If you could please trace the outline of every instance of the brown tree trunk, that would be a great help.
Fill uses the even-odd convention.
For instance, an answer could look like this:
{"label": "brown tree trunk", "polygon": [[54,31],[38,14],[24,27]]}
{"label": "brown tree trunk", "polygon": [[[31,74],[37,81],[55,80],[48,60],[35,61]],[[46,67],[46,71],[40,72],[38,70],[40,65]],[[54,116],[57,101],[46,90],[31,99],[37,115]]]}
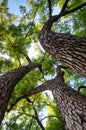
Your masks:
{"label": "brown tree trunk", "polygon": [[30,64],[26,66],[24,66],[19,68],[6,73],[7,74],[5,74],[1,76],[0,77],[0,125],[4,117],[5,112],[7,108],[7,103],[8,105],[9,100],[14,88],[16,85],[28,72],[37,67],[39,67],[39,64]]}
{"label": "brown tree trunk", "polygon": [[42,29],[40,35],[40,39],[39,37],[41,45],[43,46],[46,51],[59,61],[62,61],[60,62],[64,63],[76,71],[81,74],[81,75],[86,77],[86,38],[82,38],[77,36],[65,34],[57,33],[51,31],[52,24],[57,20],[57,16],[54,16],[50,18],[45,24]]}
{"label": "brown tree trunk", "polygon": [[[86,77],[86,38],[82,38],[77,36],[59,33],[53,32],[51,30],[52,24],[57,21],[60,17],[76,11],[83,7],[84,4],[86,7],[86,3],[83,4],[71,10],[68,10],[67,6],[68,0],[66,0],[61,11],[59,15],[54,16],[50,13],[51,11],[50,4],[49,6],[49,10],[50,16],[49,20],[45,23],[40,33],[40,35],[39,39],[41,44],[46,51],[59,61],[66,64],[67,65],[82,75]],[[61,113],[65,122],[65,126],[66,130],[86,130],[86,96],[83,95],[69,87],[64,83],[63,74],[64,73],[60,70],[62,69],[60,67],[58,70],[58,75],[52,82],[51,90]],[[50,0],[49,3],[51,4]]]}
{"label": "brown tree trunk", "polygon": [[56,100],[57,105],[59,110],[61,113],[65,123],[65,129],[68,130],[86,130],[86,96],[81,94],[77,91],[76,91],[68,86],[68,85],[65,84],[64,79],[64,73],[65,72],[61,71],[61,66],[59,66],[57,70],[57,75],[54,79],[47,81],[43,84],[38,87],[37,87],[29,92],[27,92],[23,97],[19,97],[18,100],[17,98],[11,108],[18,102],[16,101],[22,100],[20,99],[25,98],[34,94],[36,94],[43,91],[47,90],[51,90],[55,100]]}
{"label": "brown tree trunk", "polygon": [[63,74],[63,73],[59,67],[58,71],[58,75],[53,81],[52,85],[51,90],[55,99],[59,109],[60,110],[62,115],[65,122],[65,129],[68,130],[86,130],[86,96],[83,95],[73,89],[69,87],[64,83]]}
{"label": "brown tree trunk", "polygon": [[[61,66],[59,66],[57,70],[57,77],[56,75],[55,79],[50,80],[36,88],[32,90],[25,95],[24,94],[24,99],[26,96],[30,96],[37,93],[47,90],[51,90],[55,100],[56,100],[56,101],[58,108],[62,115],[63,119],[65,123],[65,129],[68,130],[86,130],[86,96],[81,94],[77,91],[73,89],[67,85],[65,84],[64,79],[64,73],[65,72],[61,71]],[[21,99],[23,98],[18,98],[20,99]],[[20,101],[18,99],[16,100]],[[16,103],[15,101],[14,105]]]}

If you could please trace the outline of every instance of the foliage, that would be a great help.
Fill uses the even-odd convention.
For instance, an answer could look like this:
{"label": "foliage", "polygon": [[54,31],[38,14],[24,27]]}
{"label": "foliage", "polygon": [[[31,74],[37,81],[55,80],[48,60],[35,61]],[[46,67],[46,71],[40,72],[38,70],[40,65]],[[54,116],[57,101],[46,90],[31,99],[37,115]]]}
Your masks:
{"label": "foliage", "polygon": [[[0,4],[0,74],[4,73],[20,66],[28,64],[27,60],[25,59],[26,55],[29,55],[29,48],[30,50],[32,43],[36,43],[37,46],[40,29],[43,25],[43,23],[47,20],[48,16],[48,8],[47,1],[41,0],[27,0],[27,5],[29,6],[28,10],[25,6],[20,6],[21,17],[15,15],[10,13],[7,5],[7,1],[3,0]],[[41,129],[37,122],[37,121],[34,117],[36,116],[34,110],[34,106],[38,114],[38,116],[43,125],[45,125],[45,129],[48,130],[64,130],[64,126],[62,118],[57,108],[53,98],[51,96],[53,95],[49,93],[48,91],[46,95],[46,93],[42,93],[35,95],[31,96],[30,99],[33,103],[29,102],[28,103],[25,99],[21,100],[14,106],[10,112],[6,112],[5,118],[2,124],[2,126],[1,130],[3,129],[12,130],[16,129],[17,130],[29,130],[27,129],[34,130],[39,130]],[[28,91],[36,87],[42,83],[43,83],[45,79],[49,79],[54,77],[55,75],[55,68],[59,63],[48,54],[46,53],[44,60],[42,64],[42,71],[43,69],[44,79],[39,69],[35,69],[33,70],[29,73],[19,82],[15,88],[8,105],[8,109],[10,108],[15,99],[19,97]],[[62,17],[53,27],[53,30],[58,32],[75,34],[81,36],[86,36],[86,20],[84,17],[86,14],[86,9],[80,11],[69,16]],[[84,85],[86,84],[86,80],[76,73],[69,68],[65,71],[65,82],[74,88],[77,89],[78,86]],[[32,61],[37,63],[40,62],[43,57],[44,53],[45,53],[43,49],[38,46],[37,49],[39,52],[37,57],[31,59]],[[74,7],[78,4],[78,5],[82,4],[85,0],[76,1],[78,0],[70,0],[69,5],[69,9],[75,8]],[[58,0],[58,7],[59,5],[60,9],[65,1],[63,0]],[[52,7],[54,11],[54,6],[57,6],[57,1],[53,0],[52,3]],[[45,122],[42,121],[44,117],[47,117]],[[82,93],[86,94],[86,90],[82,90]]]}

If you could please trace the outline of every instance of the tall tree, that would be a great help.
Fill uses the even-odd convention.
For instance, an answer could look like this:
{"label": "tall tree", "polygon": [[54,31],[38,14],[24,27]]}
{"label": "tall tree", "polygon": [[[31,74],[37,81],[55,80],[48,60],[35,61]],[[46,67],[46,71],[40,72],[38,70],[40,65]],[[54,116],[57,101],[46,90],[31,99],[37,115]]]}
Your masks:
{"label": "tall tree", "polygon": [[50,17],[47,22],[46,21],[41,31],[40,36],[40,41],[45,50],[48,52],[54,57],[58,60],[64,63],[70,67],[75,70],[82,75],[86,77],[86,38],[82,38],[77,36],[64,34],[60,33],[56,33],[51,31],[51,28],[54,22],[59,21],[57,20],[63,16],[67,15],[76,11],[79,10],[85,6],[86,6],[86,3],[84,3],[72,9],[68,9],[68,0],[66,0],[61,11],[58,15],[52,16],[51,11],[51,1],[49,1],[50,5],[49,3],[49,11]]}
{"label": "tall tree", "polygon": [[[48,0],[49,10],[49,19],[44,25],[41,31],[40,36],[40,41],[43,46],[47,52],[48,52],[54,57],[63,63],[65,63],[71,68],[72,68],[81,74],[81,75],[86,76],[86,39],[84,38],[79,37],[71,35],[65,34],[56,33],[51,31],[52,24],[57,21],[61,17],[81,9],[82,8],[86,6],[86,2],[75,7],[71,9],[68,4],[68,0],[66,0],[59,15],[52,16],[52,7],[51,2],[52,1]],[[86,128],[86,122],[85,117],[86,119],[85,112],[86,103],[85,101],[86,97],[77,92],[76,92],[72,89],[68,88],[68,86],[64,83],[63,74],[61,67],[57,69],[58,74],[54,80],[48,81],[39,87],[36,88],[29,92],[24,93],[24,95],[19,97],[17,100],[16,99],[13,106],[21,99],[28,99],[28,96],[32,95],[45,90],[51,90],[57,103],[62,115],[65,122],[65,128],[71,130],[79,129],[80,130],[85,130]],[[21,26],[26,18],[26,22],[27,21],[26,17],[30,17],[26,12],[25,8],[21,7],[23,12],[24,17],[20,20],[20,24],[17,28],[16,26],[11,24],[9,26],[9,22],[7,22],[7,17],[9,17],[9,21],[13,21],[11,16],[7,11],[6,9],[2,9],[6,11],[7,16],[3,15],[1,15],[1,29],[2,31],[4,27],[4,32],[1,33],[2,36],[1,39],[2,44],[1,45],[3,49],[4,40],[7,44],[5,47],[9,50],[13,49],[13,50],[10,54],[13,58],[16,51],[15,59],[19,60],[19,65],[21,65],[20,60],[21,54],[26,55],[25,47],[26,47],[28,42],[27,39],[27,35],[32,35],[33,32],[34,34],[34,28],[33,30],[32,26],[34,26],[34,22],[31,22],[29,23],[31,24],[30,33],[26,30],[28,25],[24,26],[24,24],[21,28]],[[14,89],[14,88],[21,79],[29,72],[33,69],[38,67],[43,74],[43,71],[39,62],[39,64],[35,64],[27,57],[29,61],[29,65],[20,67],[4,74],[0,76],[0,124],[3,119],[6,109],[7,111],[7,106],[10,98]],[[44,128],[39,119],[38,117],[37,120],[43,130]],[[10,48],[8,45],[9,41],[11,44]],[[33,6],[35,9],[35,11],[37,11],[37,7],[36,9],[33,4]],[[35,111],[36,116],[37,116],[37,112]],[[34,21],[34,16],[30,20],[33,18],[33,21]],[[23,46],[23,41],[24,43],[25,46]],[[33,39],[35,37],[33,34]],[[75,42],[79,41],[77,44]],[[34,11],[33,14],[34,15]]]}
{"label": "tall tree", "polygon": [[65,123],[65,129],[68,130],[86,130],[86,109],[85,111],[86,107],[86,96],[81,94],[77,91],[73,89],[66,84],[64,80],[64,72],[60,69],[64,68],[62,69],[67,69],[67,67],[62,66],[58,66],[57,71],[57,77],[56,75],[55,79],[50,80],[38,87],[37,87],[29,92],[28,92],[24,95],[15,100],[14,105],[13,103],[12,108],[17,102],[23,98],[26,98],[34,94],[36,94],[45,90],[51,90],[58,107],[61,112],[62,115]]}

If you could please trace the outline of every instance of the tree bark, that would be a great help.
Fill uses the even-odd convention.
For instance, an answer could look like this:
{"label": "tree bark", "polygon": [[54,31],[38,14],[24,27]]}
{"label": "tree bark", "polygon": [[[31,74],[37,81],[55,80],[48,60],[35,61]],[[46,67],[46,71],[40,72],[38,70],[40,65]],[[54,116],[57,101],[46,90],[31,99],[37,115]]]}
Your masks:
{"label": "tree bark", "polygon": [[65,122],[65,129],[68,130],[86,130],[86,96],[85,96],[81,94],[77,91],[76,91],[68,86],[64,83],[63,75],[64,75],[62,71],[61,72],[61,68],[58,69],[58,74],[56,78],[53,81],[52,87],[51,90],[58,106],[59,110],[60,110],[62,115]]}
{"label": "tree bark", "polygon": [[[66,64],[67,65],[79,73],[83,76],[86,77],[86,38],[82,38],[77,36],[60,33],[53,32],[52,33],[51,28],[54,22],[56,22],[60,17],[76,11],[80,9],[84,6],[86,6],[86,2],[83,4],[79,6],[74,8],[75,9],[68,10],[67,6],[68,0],[66,0],[61,11],[59,15],[52,16],[51,13],[47,22],[46,22],[41,30],[39,39],[41,44],[46,51],[59,61]],[[83,95],[69,87],[64,83],[63,75],[64,75],[60,67],[58,70],[58,74],[54,80],[52,81],[52,85],[51,90],[61,113],[65,122],[65,129],[68,130],[86,130],[86,96]],[[49,8],[50,10],[50,7]]]}
{"label": "tree bark", "polygon": [[4,117],[5,112],[7,108],[7,103],[8,105],[9,100],[14,88],[16,85],[28,72],[37,67],[39,67],[39,64],[32,64],[32,63],[26,66],[23,66],[21,67],[6,73],[7,74],[2,74],[4,75],[0,76],[0,125]]}
{"label": "tree bark", "polygon": [[43,84],[37,87],[29,92],[28,92],[24,95],[15,100],[14,105],[13,103],[11,108],[19,101],[23,98],[25,98],[43,91],[48,90],[52,91],[53,96],[56,101],[58,108],[61,113],[65,123],[65,129],[68,130],[86,130],[86,96],[73,89],[67,85],[65,84],[64,79],[64,73],[65,72],[61,71],[61,66],[59,66],[57,70],[57,75],[54,79],[47,81]]}
{"label": "tree bark", "polygon": [[81,75],[86,77],[86,38],[82,38],[77,36],[65,34],[53,32],[52,33],[51,28],[54,21],[55,23],[57,16],[54,16],[50,18],[44,25],[42,29],[40,34],[40,38],[39,39],[41,44],[46,51],[59,61],[62,61],[60,62],[64,63],[76,71],[81,74]]}
{"label": "tree bark", "polygon": [[[24,97],[29,96],[30,96],[37,93],[47,90],[51,90],[55,100],[56,100],[57,105],[60,112],[61,112],[63,119],[65,123],[65,129],[68,130],[86,130],[86,96],[73,89],[67,85],[65,84],[64,79],[64,73],[65,72],[61,71],[61,66],[59,66],[57,70],[57,76],[53,79],[34,89],[27,93],[26,96],[24,94]],[[19,99],[21,99],[20,97]]]}

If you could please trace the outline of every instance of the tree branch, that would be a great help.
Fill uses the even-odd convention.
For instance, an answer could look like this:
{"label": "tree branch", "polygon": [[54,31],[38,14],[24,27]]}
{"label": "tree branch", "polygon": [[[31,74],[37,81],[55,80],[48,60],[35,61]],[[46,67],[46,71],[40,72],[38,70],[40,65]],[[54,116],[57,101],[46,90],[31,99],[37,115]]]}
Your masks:
{"label": "tree branch", "polygon": [[53,17],[52,16],[52,9],[51,0],[48,0],[48,4],[49,12],[49,18]]}
{"label": "tree branch", "polygon": [[47,116],[41,119],[41,121],[42,121],[47,118],[51,117],[52,119],[52,117],[57,118],[58,121],[58,117],[53,115],[48,115],[50,116]]}
{"label": "tree branch", "polygon": [[[7,112],[11,111],[16,104],[21,100],[24,99],[28,99],[26,98],[34,94],[36,94],[42,92],[46,90],[50,90],[50,86],[52,85],[52,80],[48,80],[50,81],[47,81],[43,84],[37,87],[26,93],[20,97],[16,98],[16,101],[15,99],[14,103],[11,104],[10,108],[7,109]],[[29,100],[29,102],[33,103],[32,102],[32,101]]]}
{"label": "tree branch", "polygon": [[33,105],[33,103],[26,95],[25,98],[28,103],[32,103]]}
{"label": "tree branch", "polygon": [[10,112],[17,103],[21,100],[25,98],[24,95],[22,96],[15,99],[17,100],[13,101],[15,102],[11,104],[10,108],[7,109],[7,112]]}
{"label": "tree branch", "polygon": [[45,58],[46,54],[45,52],[44,55],[41,61],[40,60],[40,64],[39,69],[42,74],[42,78],[46,81],[44,77],[44,73],[42,69],[42,64]]}
{"label": "tree branch", "polygon": [[68,1],[70,0],[66,0],[64,4],[60,13],[64,12],[67,7]]}
{"label": "tree branch", "polygon": [[30,56],[25,56],[27,60],[30,64],[34,64],[33,63],[29,57]]}
{"label": "tree branch", "polygon": [[[12,109],[19,101],[23,99],[27,99],[27,97],[29,97],[34,94],[36,94],[42,92],[46,90],[51,90],[52,88],[52,84],[54,79],[47,81],[43,84],[37,87],[26,93],[20,97],[19,97],[15,100],[13,104],[11,104],[11,106],[7,111],[8,113],[11,109],[12,111]],[[64,80],[63,75],[64,77],[64,73],[65,72],[61,71],[61,68],[67,69],[68,67],[63,66],[59,65],[57,69],[58,74],[56,75],[63,79],[64,82]],[[32,103],[34,103],[29,99],[27,100]]]}
{"label": "tree branch", "polygon": [[73,9],[64,11],[62,14],[59,15],[64,16],[66,15],[74,12],[77,11],[86,6],[86,2],[84,3],[81,5],[80,5]]}
{"label": "tree branch", "polygon": [[[46,25],[48,24],[49,25],[48,28],[51,29],[53,23],[57,21],[59,21],[57,20],[63,16],[67,15],[76,11],[77,11],[86,6],[86,2],[84,3],[83,4],[78,6],[73,9],[69,10],[66,10],[62,12],[62,11],[57,15],[55,15],[48,19],[48,22],[47,20]],[[63,5],[64,9],[66,6]],[[62,10],[64,10],[63,8]],[[66,4],[67,4],[67,3],[66,2]]]}
{"label": "tree branch", "polygon": [[47,81],[43,84],[35,88],[29,92],[28,92],[24,95],[29,96],[30,96],[34,94],[36,94],[42,92],[46,90],[50,90],[51,88],[52,83],[53,79],[48,81]]}
{"label": "tree branch", "polygon": [[35,115],[34,117],[37,122],[42,130],[46,130],[45,129],[39,118],[38,114],[33,102],[31,102],[31,101],[27,96],[26,98],[27,102],[30,103],[30,102],[33,103],[33,107]]}
{"label": "tree branch", "polygon": [[76,91],[80,92],[81,89],[85,88],[86,90],[86,86],[82,86],[78,87],[78,90]]}
{"label": "tree branch", "polygon": [[35,116],[37,118],[35,118],[37,122],[42,130],[46,130],[45,129],[39,118],[37,111],[34,106],[34,110]]}

